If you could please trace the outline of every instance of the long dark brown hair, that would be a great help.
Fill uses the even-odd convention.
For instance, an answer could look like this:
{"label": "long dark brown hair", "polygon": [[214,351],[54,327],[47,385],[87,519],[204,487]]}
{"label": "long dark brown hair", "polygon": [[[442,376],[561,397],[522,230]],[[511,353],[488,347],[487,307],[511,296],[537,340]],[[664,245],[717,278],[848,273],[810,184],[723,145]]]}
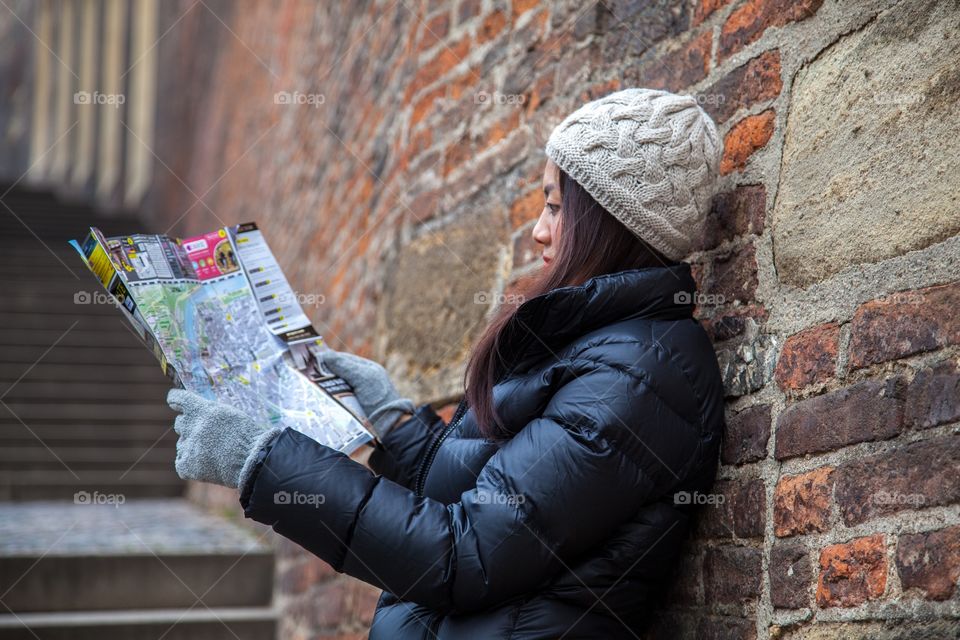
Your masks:
{"label": "long dark brown hair", "polygon": [[[554,260],[523,288],[521,299],[529,299],[563,286],[579,285],[595,276],[631,269],[677,264],[641,240],[597,202],[584,188],[558,168],[561,199],[560,237]],[[493,388],[502,372],[504,360],[500,348],[505,328],[516,312],[517,306],[503,304],[479,339],[469,360],[464,377],[466,404],[473,409],[481,432],[485,437],[498,440],[513,436],[494,409]]]}

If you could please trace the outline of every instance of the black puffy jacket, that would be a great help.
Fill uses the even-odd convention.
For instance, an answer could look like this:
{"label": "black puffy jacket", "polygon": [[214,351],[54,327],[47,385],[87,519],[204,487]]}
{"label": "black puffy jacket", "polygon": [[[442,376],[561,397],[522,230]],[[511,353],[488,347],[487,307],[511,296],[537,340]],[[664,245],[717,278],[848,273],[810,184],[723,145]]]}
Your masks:
{"label": "black puffy jacket", "polygon": [[[703,328],[692,316],[695,287],[687,262],[666,267],[630,270],[596,277],[579,286],[559,288],[522,303],[512,322],[503,352],[511,357],[507,373],[493,389],[499,414],[516,435],[498,446],[480,436],[473,412],[462,403],[448,426],[427,404],[391,430],[369,462],[376,473],[288,427],[260,451],[257,466],[240,497],[246,516],[266,524],[344,572],[384,589],[370,633],[371,639],[552,638],[634,638],[650,612],[652,596],[674,570],[693,507],[676,493],[708,492],[714,476],[724,421],[722,384],[715,353]],[[277,504],[273,496],[279,491],[323,496]]]}

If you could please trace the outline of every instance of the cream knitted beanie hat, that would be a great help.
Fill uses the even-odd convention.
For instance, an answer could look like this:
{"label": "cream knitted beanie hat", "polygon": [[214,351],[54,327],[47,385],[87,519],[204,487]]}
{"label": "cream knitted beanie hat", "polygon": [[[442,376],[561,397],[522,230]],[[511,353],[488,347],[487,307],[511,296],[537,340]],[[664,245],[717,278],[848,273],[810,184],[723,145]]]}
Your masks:
{"label": "cream knitted beanie hat", "polygon": [[692,96],[641,88],[618,91],[586,104],[568,116],[552,132],[546,145],[546,155],[580,185],[601,205],[640,238],[669,258],[678,261],[688,255],[699,237],[714,194],[722,150],[715,124]]}

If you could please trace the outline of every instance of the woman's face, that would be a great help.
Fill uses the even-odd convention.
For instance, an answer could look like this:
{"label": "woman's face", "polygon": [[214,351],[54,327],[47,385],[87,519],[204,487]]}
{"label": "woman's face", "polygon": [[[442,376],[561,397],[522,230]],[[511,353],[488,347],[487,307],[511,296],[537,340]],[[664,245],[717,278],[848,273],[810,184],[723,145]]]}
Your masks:
{"label": "woman's face", "polygon": [[560,223],[561,218],[560,211],[561,200],[558,167],[552,160],[548,159],[545,164],[542,181],[545,204],[538,220],[532,232],[534,241],[543,246],[543,251],[542,255],[544,263],[548,264],[555,259],[556,250],[559,245]]}

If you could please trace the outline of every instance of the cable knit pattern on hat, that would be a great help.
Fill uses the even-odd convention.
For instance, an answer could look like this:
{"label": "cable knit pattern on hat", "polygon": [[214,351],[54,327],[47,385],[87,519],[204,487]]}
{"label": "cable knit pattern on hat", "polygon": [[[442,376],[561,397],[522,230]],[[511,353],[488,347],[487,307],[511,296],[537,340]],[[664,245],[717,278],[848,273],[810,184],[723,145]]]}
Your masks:
{"label": "cable knit pattern on hat", "polygon": [[679,261],[689,254],[703,227],[715,189],[722,149],[715,123],[692,96],[641,88],[619,91],[588,103],[569,115],[552,131],[546,146],[546,155],[596,199],[600,205],[622,222],[637,236],[671,259]]}

